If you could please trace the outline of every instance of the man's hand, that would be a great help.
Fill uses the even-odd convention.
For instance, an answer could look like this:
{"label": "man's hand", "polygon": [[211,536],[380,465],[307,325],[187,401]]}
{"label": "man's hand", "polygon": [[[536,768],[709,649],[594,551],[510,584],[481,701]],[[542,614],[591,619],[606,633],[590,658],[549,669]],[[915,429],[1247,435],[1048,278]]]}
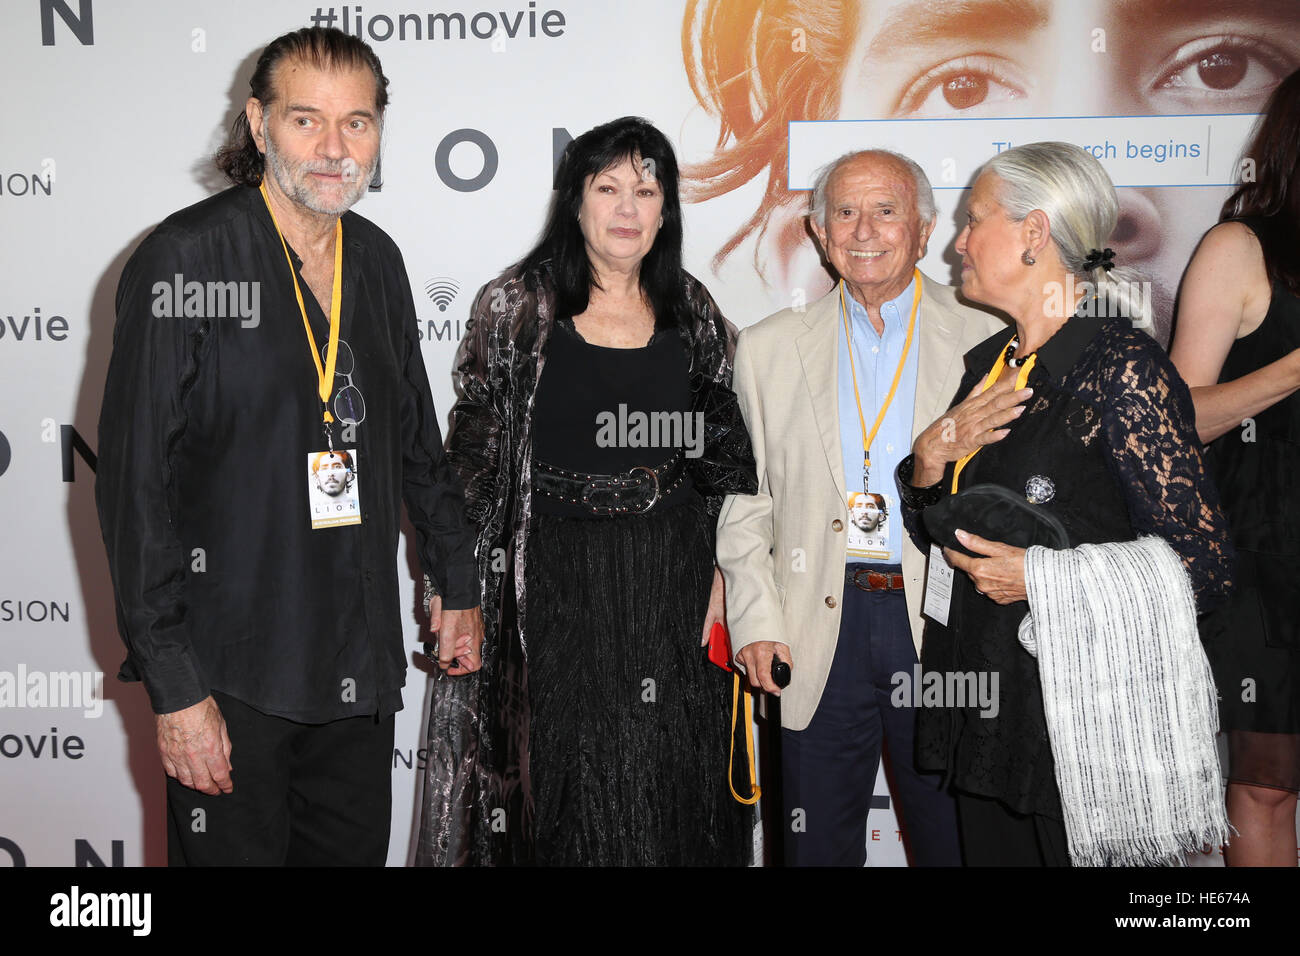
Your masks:
{"label": "man's hand", "polygon": [[715,564],[715,569],[706,616],[703,627],[701,642],[702,647],[708,645],[714,622],[720,622],[726,627],[725,606],[725,585],[721,570]]}
{"label": "man's hand", "polygon": [[987,540],[958,529],[956,535],[960,543],[969,550],[986,557],[974,558],[945,547],[944,553],[951,565],[969,575],[978,592],[1001,605],[1027,600],[1025,577],[1025,549]]}
{"label": "man's hand", "polygon": [[209,696],[197,704],[172,713],[156,715],[157,740],[164,771],[183,785],[210,795],[233,792],[230,757],[232,749],[225,722],[213,697]]}
{"label": "man's hand", "polygon": [[1005,426],[1019,417],[1024,412],[1024,404],[1032,395],[1032,389],[1016,389],[1012,379],[1001,380],[986,391],[981,391],[985,379],[981,378],[962,402],[948,411],[917,436],[913,446],[914,462],[912,481],[914,487],[928,487],[941,481],[946,463],[959,460],[984,445],[999,441],[1010,432]]}
{"label": "man's hand", "polygon": [[430,631],[438,635],[438,667],[450,676],[459,676],[479,670],[482,665],[482,648],[484,637],[484,629],[481,610],[478,606],[463,610],[443,610],[440,596],[434,594],[429,603]]}
{"label": "man's hand", "polygon": [[788,646],[782,643],[766,641],[750,643],[735,654],[735,661],[743,667],[752,688],[780,696],[782,690],[772,681],[771,672],[773,656],[792,665],[792,658]]}

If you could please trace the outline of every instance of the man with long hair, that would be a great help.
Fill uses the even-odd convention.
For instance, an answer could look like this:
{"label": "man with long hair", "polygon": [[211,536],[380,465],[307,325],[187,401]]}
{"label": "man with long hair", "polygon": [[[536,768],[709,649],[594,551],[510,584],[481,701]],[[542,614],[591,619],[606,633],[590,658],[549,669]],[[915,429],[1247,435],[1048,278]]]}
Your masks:
{"label": "man with long hair", "polygon": [[[348,210],[364,195],[378,160],[388,81],[369,46],[337,30],[313,28],[284,35],[264,49],[252,77],[250,95],[217,162],[235,186],[165,219],[126,264],[117,293],[117,326],[100,422],[97,498],[127,655],[121,677],[144,682],[156,717],[158,749],[168,778],[168,855],[170,864],[384,864],[389,838],[393,730],[406,672],[394,555],[403,500],[417,532],[421,562],[439,594],[430,604],[443,669],[455,675],[477,669],[482,635],[473,555],[474,537],[464,520],[461,487],[447,464],[416,333],[414,306],[400,254],[385,232]],[[364,451],[368,472],[357,515],[319,527],[310,520],[314,478],[303,465],[344,445]],[[241,288],[267,313],[265,321],[231,322],[212,310],[213,292]],[[368,411],[360,417],[340,396],[342,379],[364,383]],[[341,334],[356,358],[348,375],[338,361]]]}

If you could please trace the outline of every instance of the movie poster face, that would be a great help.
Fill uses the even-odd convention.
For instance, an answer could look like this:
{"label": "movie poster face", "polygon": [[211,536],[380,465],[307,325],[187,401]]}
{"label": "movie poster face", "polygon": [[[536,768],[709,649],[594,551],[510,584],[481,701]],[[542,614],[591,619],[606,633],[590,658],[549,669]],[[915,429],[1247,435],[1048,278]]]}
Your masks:
{"label": "movie poster face", "polygon": [[[1300,65],[1300,5],[1264,0],[1229,4],[1204,0],[1053,0],[946,2],[874,0],[834,5],[811,0],[736,3],[726,0],[692,0],[685,5],[684,63],[699,103],[721,121],[722,145],[687,171],[693,197],[707,204],[744,187],[748,202],[712,261],[731,291],[742,281],[761,285],[774,309],[817,299],[832,283],[807,230],[807,193],[788,189],[807,176],[790,161],[813,122],[884,121],[840,138],[815,163],[829,162],[846,149],[885,145],[919,161],[936,189],[938,219],[922,268],[939,281],[959,284],[958,257],[952,252],[973,170],[1002,147],[1055,137],[1091,148],[1119,186],[1120,218],[1110,243],[1119,262],[1149,275],[1156,337],[1167,345],[1179,281],[1200,236],[1216,221],[1250,126],[1231,117],[1259,112],[1277,83]],[[1105,125],[1048,121],[1081,117],[1105,117]]]}

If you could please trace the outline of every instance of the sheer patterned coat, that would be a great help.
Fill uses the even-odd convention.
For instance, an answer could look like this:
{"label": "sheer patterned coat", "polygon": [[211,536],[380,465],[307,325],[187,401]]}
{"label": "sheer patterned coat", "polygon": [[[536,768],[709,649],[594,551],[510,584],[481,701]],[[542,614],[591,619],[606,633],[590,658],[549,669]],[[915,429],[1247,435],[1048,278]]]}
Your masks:
{"label": "sheer patterned coat", "polygon": [[[485,627],[482,669],[465,677],[435,679],[431,705],[417,865],[485,865],[529,862],[532,802],[527,771],[529,737],[525,618],[525,567],[532,502],[532,412],[534,395],[544,367],[547,342],[556,322],[554,289],[547,274],[522,275],[514,268],[480,290],[456,361],[457,401],[451,412],[447,455],[464,484],[467,516],[478,528],[476,555]],[[730,387],[736,333],[700,282],[683,272],[682,295],[688,320],[677,327],[690,357],[689,375],[693,412],[704,414],[704,454],[687,460],[692,480],[706,501],[709,517],[716,518],[726,493],[751,494],[757,490],[753,453],[735,395]]]}

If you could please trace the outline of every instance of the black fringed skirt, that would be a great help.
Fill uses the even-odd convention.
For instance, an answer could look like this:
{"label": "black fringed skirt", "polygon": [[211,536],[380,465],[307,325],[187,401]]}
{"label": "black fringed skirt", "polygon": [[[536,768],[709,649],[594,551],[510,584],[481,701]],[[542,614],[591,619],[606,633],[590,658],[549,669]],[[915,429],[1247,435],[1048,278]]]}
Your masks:
{"label": "black fringed skirt", "polygon": [[527,551],[525,634],[531,716],[529,764],[534,807],[533,828],[536,862],[540,865],[649,866],[745,865],[752,855],[752,815],[731,797],[727,782],[732,677],[708,661],[700,640],[713,573],[712,524],[697,494],[688,501],[641,515],[585,519],[535,513]]}

